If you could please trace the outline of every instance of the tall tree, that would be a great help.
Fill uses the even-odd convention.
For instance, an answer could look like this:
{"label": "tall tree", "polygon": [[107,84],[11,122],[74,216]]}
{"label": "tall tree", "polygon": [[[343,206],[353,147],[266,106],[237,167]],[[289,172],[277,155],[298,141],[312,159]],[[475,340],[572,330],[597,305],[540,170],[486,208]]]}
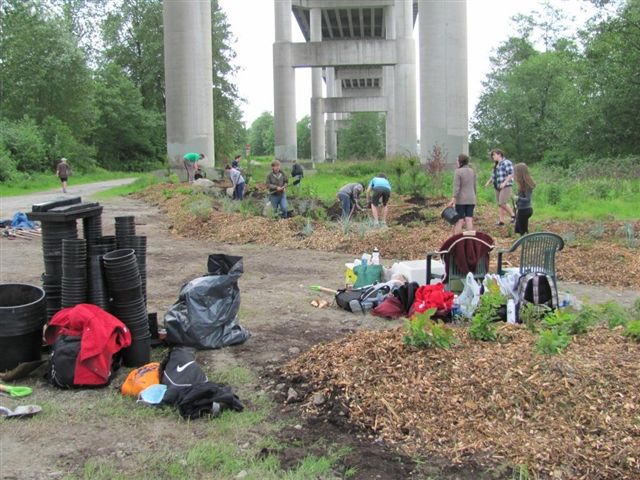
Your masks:
{"label": "tall tree", "polygon": [[50,11],[45,4],[36,1],[6,0],[0,7],[0,83],[4,92],[0,97],[0,112],[3,117],[14,119],[30,116],[40,125],[47,116],[53,116],[66,123],[74,134],[79,137],[85,136],[93,123],[92,92],[93,84],[83,51],[77,46],[76,41],[65,24],[63,19]]}
{"label": "tall tree", "polygon": [[252,124],[249,130],[249,141],[251,145],[252,152],[256,155],[274,155],[274,118],[271,112],[263,112]]}
{"label": "tall tree", "polygon": [[310,125],[311,121],[309,115],[307,115],[297,122],[297,148],[298,158],[305,159],[311,159],[311,130]]}
{"label": "tall tree", "polygon": [[360,159],[377,158],[383,158],[385,153],[385,139],[384,116],[380,114],[371,112],[365,112],[351,114],[346,128],[342,129],[338,131],[338,159],[347,159],[356,158]]}

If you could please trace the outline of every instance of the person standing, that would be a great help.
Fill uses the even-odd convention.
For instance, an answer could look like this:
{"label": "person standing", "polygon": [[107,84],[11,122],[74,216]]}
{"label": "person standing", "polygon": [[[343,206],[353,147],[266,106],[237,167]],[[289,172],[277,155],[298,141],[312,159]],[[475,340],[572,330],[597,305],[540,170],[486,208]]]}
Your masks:
{"label": "person standing", "polygon": [[241,155],[236,155],[234,158],[234,159],[231,164],[231,167],[236,168],[234,169],[240,170],[240,165]]}
{"label": "person standing", "polygon": [[71,173],[71,169],[67,162],[67,159],[63,157],[58,164],[56,170],[56,174],[59,178],[61,182],[62,186],[63,193],[67,193],[68,178]]}
{"label": "person standing", "polygon": [[187,173],[187,178],[189,183],[193,183],[195,177],[195,173],[197,169],[197,162],[205,158],[205,155],[202,153],[186,153],[183,157],[183,163]]}
{"label": "person standing", "polygon": [[291,173],[291,177],[293,181],[293,185],[298,187],[298,189],[301,182],[301,181],[304,176],[304,169],[301,164],[298,163],[296,159],[293,159],[293,163]]}
{"label": "person standing", "polygon": [[499,217],[498,226],[504,226],[507,214],[511,221],[515,221],[514,213],[509,203],[511,199],[513,179],[513,165],[511,161],[505,158],[503,150],[495,149],[491,151],[491,158],[496,162],[491,176],[484,186],[493,185],[496,192],[496,197],[499,208]]}
{"label": "person standing", "polygon": [[267,176],[266,182],[269,193],[269,200],[274,211],[277,212],[279,207],[281,218],[288,218],[288,207],[285,189],[288,183],[288,180],[285,173],[280,170],[281,164],[277,159],[271,162],[272,171]]}
{"label": "person standing", "polygon": [[353,212],[356,208],[361,211],[364,210],[359,204],[359,196],[364,190],[363,184],[358,183],[349,183],[340,188],[337,194],[337,199],[340,201],[342,210],[342,219],[350,219]]}
{"label": "person standing", "polygon": [[367,200],[371,202],[371,208],[375,226],[379,225],[379,206],[381,200],[382,202],[382,219],[381,224],[385,226],[388,212],[388,203],[391,192],[391,185],[384,173],[378,173],[369,183],[367,191]]}
{"label": "person standing", "polygon": [[469,164],[469,157],[464,154],[460,154],[457,159],[458,168],[455,170],[453,182],[453,197],[447,206],[451,207],[455,207],[456,212],[460,218],[453,227],[453,235],[463,233],[463,226],[468,231],[473,229],[473,214],[476,202],[476,174]]}
{"label": "person standing", "polygon": [[529,218],[533,215],[532,200],[532,193],[536,185],[529,172],[528,166],[524,163],[517,163],[514,168],[514,176],[518,189],[516,203],[517,210],[514,231],[522,236],[528,233],[528,226]]}
{"label": "person standing", "polygon": [[228,165],[225,165],[225,172],[227,172],[229,176],[233,186],[233,200],[243,200],[244,196],[245,185],[245,180],[241,173],[238,169]]}

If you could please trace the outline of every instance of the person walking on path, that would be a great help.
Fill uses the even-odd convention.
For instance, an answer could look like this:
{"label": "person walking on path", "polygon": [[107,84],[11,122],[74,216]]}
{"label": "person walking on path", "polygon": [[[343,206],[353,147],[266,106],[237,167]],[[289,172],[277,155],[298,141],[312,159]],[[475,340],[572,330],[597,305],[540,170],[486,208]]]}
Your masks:
{"label": "person walking on path", "polygon": [[71,173],[71,169],[67,162],[67,159],[63,157],[58,164],[56,170],[56,174],[59,178],[61,182],[62,186],[63,193],[67,193],[68,178]]}
{"label": "person walking on path", "polygon": [[286,174],[280,170],[281,164],[277,159],[271,162],[272,171],[267,175],[266,182],[269,193],[269,200],[274,211],[277,212],[279,207],[281,218],[288,218],[288,207],[285,189],[288,183],[288,180]]}
{"label": "person walking on path", "polygon": [[460,218],[453,227],[453,235],[463,233],[463,226],[468,231],[473,229],[473,214],[476,202],[476,174],[469,164],[469,157],[464,154],[459,154],[457,161],[458,168],[455,170],[453,182],[453,197],[447,206],[454,207],[457,213]]}
{"label": "person walking on path", "polygon": [[291,177],[293,181],[293,185],[298,187],[299,188],[301,181],[304,176],[304,169],[302,165],[298,163],[296,159],[293,159],[293,163],[291,173]]}
{"label": "person walking on path", "polygon": [[337,199],[340,201],[342,210],[342,219],[346,220],[351,218],[352,215],[356,208],[361,211],[365,209],[359,205],[359,197],[365,189],[361,183],[349,183],[340,188],[337,194]]}
{"label": "person walking on path", "polygon": [[371,208],[374,221],[374,225],[379,226],[379,206],[381,200],[382,202],[382,216],[381,225],[386,226],[386,222],[388,211],[388,203],[391,192],[391,185],[384,173],[378,173],[369,183],[367,191],[367,200],[371,202]]}
{"label": "person walking on path", "polygon": [[533,189],[535,189],[536,185],[529,172],[528,166],[524,163],[517,163],[514,168],[514,176],[518,189],[516,203],[517,210],[514,231],[522,236],[528,233],[528,226],[529,218],[533,215],[532,200]]}
{"label": "person walking on path", "polygon": [[496,197],[499,208],[499,219],[498,226],[505,226],[505,219],[507,215],[511,222],[515,221],[514,213],[509,203],[511,201],[513,178],[513,165],[511,161],[505,158],[503,151],[499,149],[495,149],[491,151],[491,156],[495,163],[491,176],[485,184],[485,186],[493,185],[496,192]]}
{"label": "person walking on path", "polygon": [[243,200],[244,196],[245,184],[246,186],[245,180],[240,171],[240,170],[229,165],[225,165],[225,172],[227,172],[229,176],[233,186],[233,200]]}
{"label": "person walking on path", "polygon": [[197,162],[205,158],[205,155],[202,153],[186,153],[183,157],[183,163],[187,173],[188,182],[192,184],[195,178],[195,173],[197,169]]}

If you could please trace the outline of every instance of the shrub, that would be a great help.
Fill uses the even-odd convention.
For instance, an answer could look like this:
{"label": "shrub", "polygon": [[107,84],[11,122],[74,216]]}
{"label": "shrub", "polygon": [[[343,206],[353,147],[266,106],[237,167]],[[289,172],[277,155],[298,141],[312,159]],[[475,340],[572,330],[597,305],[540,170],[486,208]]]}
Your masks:
{"label": "shrub", "polygon": [[556,183],[552,183],[548,185],[547,192],[547,202],[551,205],[555,205],[561,202],[562,196],[562,190],[560,184]]}
{"label": "shrub", "polygon": [[0,182],[7,182],[11,180],[16,178],[17,174],[17,170],[15,161],[11,157],[8,151],[0,143]]}
{"label": "shrub", "polygon": [[640,342],[640,320],[634,320],[629,322],[626,326],[625,330],[624,335],[632,339],[637,342]]}
{"label": "shrub", "polygon": [[189,211],[196,216],[196,218],[202,221],[208,220],[212,210],[212,202],[210,198],[203,195],[199,195],[194,197],[189,204]]}
{"label": "shrub", "polygon": [[312,235],[314,231],[314,229],[313,224],[312,224],[310,219],[306,219],[306,222],[301,231],[301,232],[304,237],[308,237]]}
{"label": "shrub", "polygon": [[10,154],[13,161],[18,171],[27,172],[34,172],[47,170],[49,166],[45,161],[45,145],[39,129],[34,120],[29,118],[25,118],[17,122],[10,122],[6,121],[0,122],[0,142]]}
{"label": "shrub", "polygon": [[499,320],[498,309],[506,303],[506,298],[500,293],[499,288],[495,282],[489,283],[489,290],[480,297],[479,303],[474,313],[469,330],[470,337],[475,340],[486,341],[495,341],[497,338],[496,330],[497,326],[495,322]]}
{"label": "shrub", "polygon": [[432,308],[422,313],[417,314],[406,322],[407,335],[403,338],[404,343],[409,346],[421,348],[437,348],[448,349],[452,346],[458,343],[452,329],[444,324],[442,321],[435,321],[431,318],[437,309]]}
{"label": "shrub", "polygon": [[569,345],[571,337],[568,334],[557,329],[548,329],[541,332],[535,347],[538,353],[546,355],[552,355],[557,354],[564,350]]}
{"label": "shrub", "polygon": [[520,320],[526,327],[530,331],[533,333],[537,333],[540,325],[545,316],[552,311],[551,308],[545,305],[537,305],[528,301],[521,309],[519,314]]}
{"label": "shrub", "polygon": [[544,322],[552,329],[570,335],[582,334],[586,333],[592,324],[593,318],[590,314],[580,315],[567,309],[559,309],[545,315]]}
{"label": "shrub", "polygon": [[628,313],[622,306],[612,301],[599,304],[598,312],[603,320],[607,323],[609,328],[612,329],[617,327],[626,325],[630,319]]}

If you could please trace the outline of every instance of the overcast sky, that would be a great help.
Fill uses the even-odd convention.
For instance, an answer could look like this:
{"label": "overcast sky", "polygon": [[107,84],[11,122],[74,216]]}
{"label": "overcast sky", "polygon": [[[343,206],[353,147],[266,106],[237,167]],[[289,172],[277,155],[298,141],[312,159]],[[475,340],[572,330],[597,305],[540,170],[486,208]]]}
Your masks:
{"label": "overcast sky", "polygon": [[[237,54],[236,63],[240,68],[236,81],[240,96],[246,100],[242,107],[247,128],[264,111],[273,112],[272,46],[274,39],[274,6],[272,0],[219,0],[219,4],[226,14],[236,41],[234,48]],[[515,34],[510,18],[519,13],[527,14],[534,10],[543,10],[539,0],[467,0],[468,46],[469,116],[473,112],[482,88],[481,83],[491,67],[489,60],[493,50],[511,34]],[[309,107],[311,92],[311,80],[310,69],[296,69],[296,116],[298,120],[309,113]],[[582,24],[589,13],[584,10],[588,3],[583,0],[552,0],[551,3],[576,18],[575,25]],[[293,41],[305,41],[292,15]],[[416,24],[414,35],[417,42],[418,32]]]}

